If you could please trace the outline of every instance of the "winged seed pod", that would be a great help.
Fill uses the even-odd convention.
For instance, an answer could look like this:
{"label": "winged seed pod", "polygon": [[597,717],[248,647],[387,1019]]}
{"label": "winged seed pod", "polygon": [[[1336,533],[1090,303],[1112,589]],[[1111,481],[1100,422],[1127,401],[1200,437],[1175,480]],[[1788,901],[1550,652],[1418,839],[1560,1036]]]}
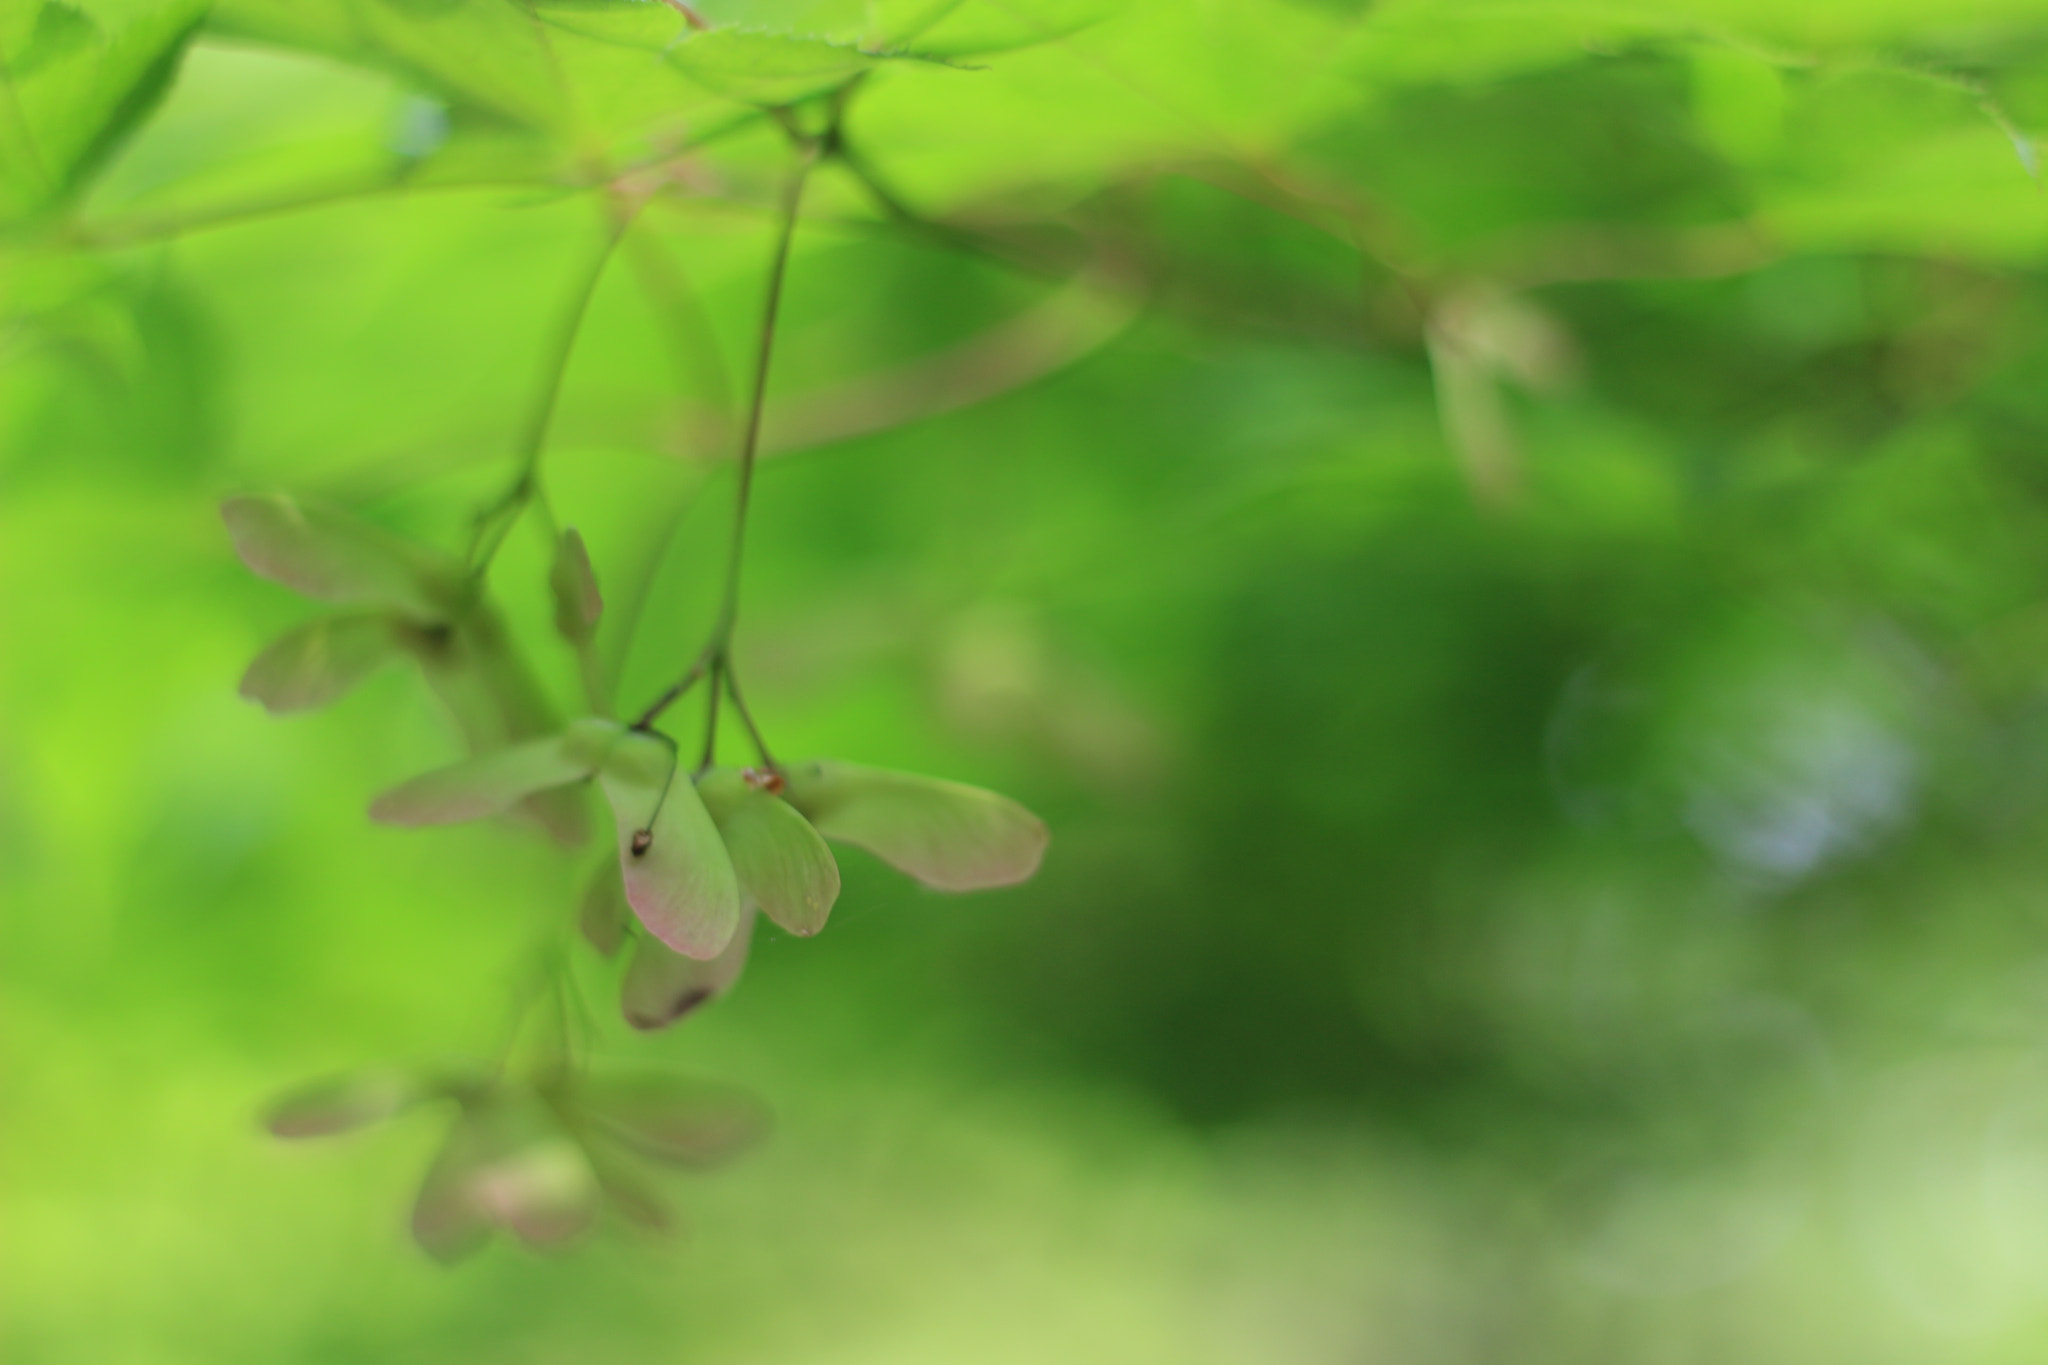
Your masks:
{"label": "winged seed pod", "polygon": [[268,646],[249,665],[239,685],[240,696],[263,705],[273,716],[318,708],[339,700],[382,666],[404,652],[400,628],[384,613],[321,616],[291,631]]}
{"label": "winged seed pod", "polygon": [[741,894],[733,863],[690,775],[679,771],[673,746],[646,734],[630,732],[612,749],[598,777],[614,813],[621,870],[626,897],[637,918],[651,934],[682,955],[703,960],[716,958],[732,939],[740,924]]}
{"label": "winged seed pod", "polygon": [[380,823],[408,827],[460,823],[504,813],[525,798],[591,777],[624,730],[616,722],[587,717],[575,721],[563,732],[490,753],[483,754],[416,777],[378,796],[369,807],[370,818]]}
{"label": "winged seed pod", "polygon": [[640,1031],[654,1031],[670,1026],[730,990],[741,974],[749,952],[757,913],[750,907],[743,912],[740,924],[725,948],[715,957],[704,961],[677,953],[652,935],[641,935],[621,984],[621,1013],[630,1026]]}
{"label": "winged seed pod", "polygon": [[928,886],[947,891],[971,891],[1015,884],[1031,877],[1039,866],[1050,836],[1043,821],[1015,801],[990,791],[938,779],[832,761],[815,761],[786,768],[785,797],[828,839],[861,847]]}
{"label": "winged seed pod", "polygon": [[543,1249],[564,1243],[589,1228],[596,1218],[601,1189],[587,1156],[553,1112],[534,1093],[507,1088],[466,1101],[426,1173],[413,1208],[411,1226],[416,1242],[434,1258],[449,1263],[475,1252],[499,1228]]}
{"label": "winged seed pod", "polygon": [[[1035,873],[1049,837],[1042,821],[1012,800],[982,789],[920,776],[833,762],[812,762],[789,770],[788,780],[757,781],[739,770],[715,769],[694,780],[681,770],[671,741],[607,720],[586,716],[559,733],[426,773],[379,796],[369,809],[373,820],[403,826],[455,823],[497,814],[546,791],[596,777],[613,809],[623,898],[642,925],[673,953],[702,962],[720,960],[739,932],[744,912],[757,907],[784,930],[806,937],[821,930],[838,895],[841,878],[824,838],[856,844],[936,889],[963,891],[1013,884]],[[579,918],[599,951],[615,951],[618,940],[605,893],[587,888]],[[665,1013],[649,1006],[636,1012],[649,1019]]]}
{"label": "winged seed pod", "polygon": [[767,1109],[750,1093],[733,1087],[696,1081],[659,1071],[643,1070],[600,1072],[572,1081],[566,1093],[574,1110],[592,1127],[636,1154],[671,1165],[698,1169],[724,1162],[756,1143],[766,1134],[770,1119]]}
{"label": "winged seed pod", "polygon": [[429,1255],[448,1263],[470,1255],[501,1230],[534,1247],[552,1249],[591,1229],[603,1205],[640,1225],[664,1229],[673,1222],[664,1200],[649,1178],[645,1162],[697,1169],[726,1160],[757,1140],[768,1127],[765,1108],[746,1092],[650,1070],[579,1075],[556,1070],[521,1082],[496,1080],[465,1068],[433,1075],[388,1066],[318,1081],[290,1093],[270,1107],[264,1123],[276,1136],[295,1139],[340,1133],[381,1121],[425,1100],[455,1099],[458,1110],[422,1181],[411,1215],[412,1234]]}
{"label": "winged seed pod", "polygon": [[389,1119],[422,1099],[434,1098],[442,1091],[415,1074],[395,1068],[380,1068],[327,1078],[306,1084],[275,1100],[266,1113],[263,1125],[276,1137],[293,1139],[339,1134]]}
{"label": "winged seed pod", "polygon": [[453,558],[393,535],[340,510],[274,493],[238,496],[225,501],[220,509],[238,555],[252,571],[314,600],[341,606],[386,608],[422,621],[444,621],[460,603],[462,568]]}
{"label": "winged seed pod", "polygon": [[730,856],[743,897],[786,931],[801,936],[813,936],[823,927],[840,890],[840,874],[827,844],[810,822],[785,800],[734,769],[712,769],[701,778],[697,787]]}
{"label": "winged seed pod", "polygon": [[578,900],[578,931],[588,944],[602,956],[608,958],[615,956],[631,931],[632,913],[626,901],[618,867],[608,856],[593,870]]}
{"label": "winged seed pod", "polygon": [[[468,590],[460,562],[438,550],[406,541],[337,509],[275,493],[228,498],[220,509],[237,553],[253,571],[316,600],[358,609],[301,625],[265,649],[244,673],[240,693],[280,715],[335,702],[394,655],[409,654],[447,707],[472,753],[494,750],[556,730],[559,723],[489,602]],[[563,844],[579,844],[588,834],[582,802],[568,794],[535,796],[519,804],[519,811]]]}

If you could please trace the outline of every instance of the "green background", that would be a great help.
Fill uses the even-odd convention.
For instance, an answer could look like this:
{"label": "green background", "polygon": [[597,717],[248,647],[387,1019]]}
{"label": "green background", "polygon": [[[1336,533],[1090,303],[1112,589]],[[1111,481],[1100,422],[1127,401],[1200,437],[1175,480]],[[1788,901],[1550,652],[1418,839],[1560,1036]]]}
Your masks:
{"label": "green background", "polygon": [[[2048,8],[2033,0],[1255,3],[707,4],[704,36],[658,4],[416,0],[0,0],[0,1343],[8,1362],[681,1361],[910,1362],[2025,1362],[2048,1345],[2048,286],[2048,213],[2029,130],[2048,128]],[[577,959],[605,1054],[747,1085],[776,1111],[773,1137],[731,1167],[674,1182],[687,1230],[663,1243],[611,1228],[561,1256],[504,1245],[446,1271],[405,1241],[405,1213],[439,1120],[287,1147],[257,1130],[265,1100],[307,1075],[493,1050],[532,945],[561,930],[586,867],[505,828],[389,831],[362,818],[372,793],[457,753],[418,679],[391,669],[329,711],[279,723],[234,695],[246,659],[312,609],[236,563],[215,509],[227,493],[276,488],[328,498],[448,548],[509,474],[552,330],[603,233],[599,181],[651,193],[580,333],[546,460],[557,514],[584,530],[607,594],[622,706],[638,709],[695,654],[713,605],[731,498],[729,425],[753,340],[786,146],[761,112],[869,70],[847,114],[849,143],[922,223],[898,221],[840,164],[816,172],[791,267],[737,643],[750,697],[778,749],[937,773],[1014,794],[1054,829],[1043,872],[1020,889],[948,898],[849,851],[841,903],[815,942],[764,929],[739,989],[672,1032],[643,1039],[615,1021],[611,966]],[[529,520],[508,541],[495,582],[564,705],[576,675],[546,634],[546,542]]]}

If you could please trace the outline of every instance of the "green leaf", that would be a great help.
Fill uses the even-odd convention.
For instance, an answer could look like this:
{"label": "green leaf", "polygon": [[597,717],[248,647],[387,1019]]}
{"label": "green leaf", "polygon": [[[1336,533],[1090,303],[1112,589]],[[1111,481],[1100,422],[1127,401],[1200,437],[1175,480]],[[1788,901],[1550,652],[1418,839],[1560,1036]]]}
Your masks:
{"label": "green leaf", "polygon": [[942,890],[967,891],[1013,884],[1028,879],[1038,869],[1049,835],[1044,823],[1018,803],[990,791],[932,778],[838,762],[813,762],[788,770],[787,798],[825,837],[861,846],[926,884]]}
{"label": "green leaf", "polygon": [[410,827],[464,822],[503,813],[529,795],[590,777],[623,730],[614,722],[583,717],[561,734],[470,759],[421,775],[375,798],[369,816],[379,823]]}
{"label": "green leaf", "polygon": [[1068,37],[1110,17],[1118,7],[1116,0],[1035,0],[1031,4],[969,2],[950,5],[933,14],[927,25],[921,25],[917,43],[919,51],[944,56],[982,56],[1027,48]]}
{"label": "green leaf", "polygon": [[398,1070],[378,1069],[329,1078],[306,1085],[278,1099],[270,1107],[263,1123],[274,1136],[291,1139],[337,1134],[379,1122],[395,1115],[425,1095],[417,1077]]}
{"label": "green leaf", "polygon": [[686,32],[687,22],[680,11],[658,0],[537,0],[535,11],[549,25],[600,42],[655,52],[664,51]]}
{"label": "green leaf", "polygon": [[576,1091],[576,1104],[600,1130],[638,1154],[676,1165],[698,1167],[721,1163],[758,1142],[768,1130],[770,1116],[763,1104],[744,1090],[692,1080],[656,1070],[591,1075]]}
{"label": "green leaf", "polygon": [[783,799],[750,783],[738,770],[722,769],[706,774],[698,788],[725,842],[743,895],[789,933],[810,937],[822,929],[840,890],[840,876],[831,852],[816,829]]}
{"label": "green leaf", "polygon": [[322,707],[336,701],[401,652],[391,620],[380,614],[319,617],[287,633],[264,649],[248,667],[240,683],[240,695],[279,715]]}
{"label": "green leaf", "polygon": [[667,1027],[724,993],[738,980],[747,959],[756,915],[747,909],[726,947],[714,958],[702,960],[677,953],[653,936],[641,936],[622,984],[621,1007],[623,1016],[636,1030],[653,1031]]}
{"label": "green leaf", "polygon": [[602,956],[613,957],[623,944],[631,924],[631,911],[626,901],[619,869],[608,857],[598,867],[587,882],[579,900],[578,913],[578,929],[584,939]]}
{"label": "green leaf", "polygon": [[740,924],[741,896],[731,859],[688,773],[679,773],[673,748],[645,734],[627,733],[600,769],[600,779],[614,812],[622,874],[628,903],[649,932],[680,954],[702,960],[715,959],[732,940]]}
{"label": "green leaf", "polygon": [[466,129],[509,135],[535,157],[522,173],[544,177],[585,164],[595,145],[643,156],[650,139],[662,141],[703,132],[734,109],[661,58],[681,25],[680,15],[662,5],[634,6],[639,13],[588,9],[532,11],[526,4],[495,0],[450,4],[404,0],[216,0],[208,25],[226,37],[287,45],[389,72],[442,98],[454,111],[456,149]]}
{"label": "green leaf", "polygon": [[555,556],[550,569],[550,584],[554,605],[554,620],[557,631],[572,643],[584,644],[593,637],[603,610],[603,602],[585,544],[579,532],[573,527],[564,531],[558,542]]}
{"label": "green leaf", "polygon": [[34,12],[35,20],[14,51],[4,53],[4,94],[0,94],[0,216],[23,216],[74,197],[164,96],[204,9],[203,0],[142,0],[90,17],[78,7],[52,0],[37,7],[25,0],[9,0]]}
{"label": "green leaf", "polygon": [[853,46],[811,38],[733,28],[722,28],[692,34],[668,50],[667,60],[705,88],[728,97],[763,106],[781,106],[834,88],[875,65],[881,58]]}
{"label": "green leaf", "polygon": [[492,119],[530,128],[546,126],[560,117],[558,92],[535,27],[522,5],[493,0],[488,3],[412,3],[402,0],[215,0],[208,26],[227,37],[284,44],[396,72]]}
{"label": "green leaf", "polygon": [[229,498],[220,509],[238,555],[253,572],[313,599],[341,605],[386,607],[429,622],[445,617],[455,600],[461,571],[452,559],[393,536],[346,513],[315,503],[302,503],[281,493]]}

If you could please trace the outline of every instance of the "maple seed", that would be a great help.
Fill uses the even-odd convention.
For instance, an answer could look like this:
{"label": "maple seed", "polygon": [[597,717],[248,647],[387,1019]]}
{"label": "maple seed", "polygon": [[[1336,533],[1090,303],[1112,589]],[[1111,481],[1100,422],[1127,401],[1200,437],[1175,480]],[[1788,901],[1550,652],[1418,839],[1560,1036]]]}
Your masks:
{"label": "maple seed", "polygon": [[643,828],[633,833],[630,843],[630,850],[633,856],[638,857],[645,854],[651,846],[653,837],[651,829]]}
{"label": "maple seed", "polygon": [[785,786],[785,780],[780,772],[772,768],[759,768],[749,767],[742,770],[742,777],[749,787],[773,794],[780,794]]}

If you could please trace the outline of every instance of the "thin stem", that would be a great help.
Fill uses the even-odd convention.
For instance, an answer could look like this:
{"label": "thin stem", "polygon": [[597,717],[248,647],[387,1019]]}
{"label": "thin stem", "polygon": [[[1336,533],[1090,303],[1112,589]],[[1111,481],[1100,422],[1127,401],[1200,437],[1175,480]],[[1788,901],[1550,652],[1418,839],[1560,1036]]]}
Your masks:
{"label": "thin stem", "polygon": [[730,676],[729,666],[722,652],[710,663],[711,684],[707,699],[704,743],[698,769],[699,774],[709,769],[715,760],[716,742],[723,684]]}
{"label": "thin stem", "polygon": [[667,689],[648,707],[630,728],[640,731],[648,731],[656,719],[673,703],[688,692],[704,675],[712,659],[712,652],[708,648],[692,665],[686,673]]}
{"label": "thin stem", "polygon": [[669,758],[668,769],[655,804],[645,823],[632,834],[629,844],[630,855],[637,859],[644,855],[652,845],[653,831],[668,798],[680,761],[678,747],[670,737],[659,732],[648,732],[665,746]]}
{"label": "thin stem", "polygon": [[763,766],[771,771],[778,771],[778,766],[774,760],[763,735],[745,703],[734,672],[728,669],[725,676],[726,689],[735,709],[750,737]]}
{"label": "thin stem", "polygon": [[808,175],[818,156],[815,142],[800,146],[799,160],[785,190],[775,251],[771,265],[753,373],[749,405],[740,454],[734,520],[721,606],[712,637],[721,655],[729,642],[736,617],[745,534],[782,292],[801,199]]}
{"label": "thin stem", "polygon": [[579,282],[556,331],[526,426],[517,449],[517,473],[503,495],[478,515],[470,553],[471,575],[480,578],[487,570],[518,515],[541,490],[541,462],[571,356],[598,285],[615,248],[641,206],[636,201],[609,213],[606,233]]}
{"label": "thin stem", "polygon": [[770,267],[741,448],[731,536],[719,609],[705,649],[685,676],[656,699],[634,725],[645,731],[682,693],[708,672],[713,683],[707,707],[707,728],[702,767],[708,767],[714,756],[719,701],[730,673],[728,654],[736,619],[745,534],[783,288],[803,191],[809,174],[820,154],[820,141],[790,129],[798,148],[798,161],[787,182],[780,207],[778,232]]}
{"label": "thin stem", "polygon": [[67,244],[86,249],[118,248],[384,194],[497,189],[537,192],[577,192],[605,182],[620,183],[652,173],[657,175],[683,157],[703,147],[751,129],[767,116],[752,109],[726,117],[726,121],[705,126],[693,136],[618,167],[567,180],[491,177],[473,179],[417,179],[414,168],[406,168],[403,173],[333,186],[301,195],[235,203],[200,210],[188,216],[147,217],[96,225],[77,223],[67,228]]}

